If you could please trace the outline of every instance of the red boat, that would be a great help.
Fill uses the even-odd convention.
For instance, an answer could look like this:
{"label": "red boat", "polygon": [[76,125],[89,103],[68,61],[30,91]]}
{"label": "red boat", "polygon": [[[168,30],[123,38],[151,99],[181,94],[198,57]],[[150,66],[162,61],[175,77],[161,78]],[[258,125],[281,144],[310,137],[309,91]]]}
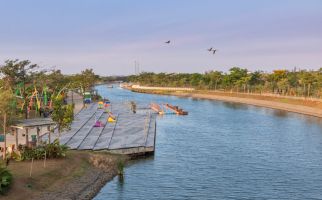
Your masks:
{"label": "red boat", "polygon": [[165,108],[166,107],[174,112],[179,115],[188,115],[188,113],[189,112],[185,111],[177,106],[174,106],[169,104],[165,104]]}

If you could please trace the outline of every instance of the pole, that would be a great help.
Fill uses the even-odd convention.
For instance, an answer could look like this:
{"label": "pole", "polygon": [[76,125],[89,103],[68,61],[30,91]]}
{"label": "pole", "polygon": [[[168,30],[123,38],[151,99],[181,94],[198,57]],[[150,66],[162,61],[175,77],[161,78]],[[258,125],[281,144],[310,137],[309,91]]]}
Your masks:
{"label": "pole", "polygon": [[18,150],[18,129],[16,128],[14,128],[14,132],[16,139],[16,150]]}
{"label": "pole", "polygon": [[47,126],[47,130],[49,131],[48,134],[48,144],[52,143],[51,142],[51,133],[50,126]]}
{"label": "pole", "polygon": [[3,158],[5,161],[6,157],[6,129],[7,115],[8,114],[4,113],[4,122],[3,126],[4,136],[4,153]]}
{"label": "pole", "polygon": [[29,104],[26,92],[26,88],[25,83],[26,78],[25,75],[26,77],[25,67],[23,67],[23,97],[25,101],[25,105],[24,103],[25,109],[24,107],[25,113],[25,119],[28,119],[28,108]]}
{"label": "pole", "polygon": [[25,130],[26,135],[25,133],[26,141],[26,146],[28,146],[29,137],[28,132],[29,134],[29,131],[27,127]]}
{"label": "pole", "polygon": [[46,151],[45,151],[44,164],[44,168],[46,168],[46,158],[47,154],[46,156]]}
{"label": "pole", "polygon": [[40,142],[39,144],[40,141],[39,140],[40,129],[41,128],[37,127],[37,141],[36,145],[39,146]]}
{"label": "pole", "polygon": [[32,171],[34,158],[32,158],[30,170],[30,178],[32,175]]}

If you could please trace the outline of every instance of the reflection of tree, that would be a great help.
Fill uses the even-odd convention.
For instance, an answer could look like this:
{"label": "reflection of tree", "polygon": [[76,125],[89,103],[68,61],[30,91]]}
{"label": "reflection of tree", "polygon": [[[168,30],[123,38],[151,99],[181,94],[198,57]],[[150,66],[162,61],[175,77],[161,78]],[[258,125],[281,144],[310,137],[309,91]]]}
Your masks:
{"label": "reflection of tree", "polygon": [[223,105],[228,108],[236,110],[247,110],[249,109],[249,105],[247,105],[239,103],[223,102],[222,101],[222,105]]}
{"label": "reflection of tree", "polygon": [[280,117],[284,117],[283,118],[288,116],[288,112],[286,111],[273,109],[272,111],[274,116]]}

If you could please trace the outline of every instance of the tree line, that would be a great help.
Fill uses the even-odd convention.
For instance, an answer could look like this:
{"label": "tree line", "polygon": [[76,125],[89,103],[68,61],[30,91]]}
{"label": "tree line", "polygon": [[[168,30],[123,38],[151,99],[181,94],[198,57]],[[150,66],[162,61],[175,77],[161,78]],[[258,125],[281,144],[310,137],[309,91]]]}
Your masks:
{"label": "tree line", "polygon": [[[59,128],[68,128],[73,118],[73,105],[64,105],[64,93],[70,90],[78,90],[82,92],[90,91],[100,77],[94,73],[92,69],[86,69],[77,74],[69,75],[62,74],[60,70],[53,69],[49,70],[32,63],[28,60],[16,60],[7,60],[2,64],[0,64],[0,132],[5,132],[8,127],[16,120],[22,118],[28,118],[28,113],[30,112],[31,106],[36,104],[33,95],[37,91],[38,96],[35,98],[44,98],[44,92],[52,102],[51,111],[51,118],[58,123]],[[47,110],[49,105],[43,101],[37,106]],[[18,106],[18,101],[21,104]]]}
{"label": "tree line", "polygon": [[148,86],[180,87],[191,87],[203,90],[217,90],[231,92],[254,93],[267,93],[294,96],[322,98],[322,67],[318,70],[295,70],[291,71],[287,70],[275,70],[269,73],[268,72],[258,71],[252,72],[245,68],[233,67],[226,73],[219,71],[210,71],[203,73],[160,73],[144,72],[138,75],[133,75],[128,77],[128,81],[138,84]]}

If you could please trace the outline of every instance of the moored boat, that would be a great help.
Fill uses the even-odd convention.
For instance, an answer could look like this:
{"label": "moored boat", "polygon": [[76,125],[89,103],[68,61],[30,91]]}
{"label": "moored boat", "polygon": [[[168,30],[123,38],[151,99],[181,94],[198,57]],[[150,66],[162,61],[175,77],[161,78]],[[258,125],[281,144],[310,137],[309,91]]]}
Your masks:
{"label": "moored boat", "polygon": [[189,112],[185,111],[177,106],[174,106],[170,104],[165,104],[165,108],[166,107],[171,110],[175,112],[176,114],[181,115],[188,115],[188,113]]}

